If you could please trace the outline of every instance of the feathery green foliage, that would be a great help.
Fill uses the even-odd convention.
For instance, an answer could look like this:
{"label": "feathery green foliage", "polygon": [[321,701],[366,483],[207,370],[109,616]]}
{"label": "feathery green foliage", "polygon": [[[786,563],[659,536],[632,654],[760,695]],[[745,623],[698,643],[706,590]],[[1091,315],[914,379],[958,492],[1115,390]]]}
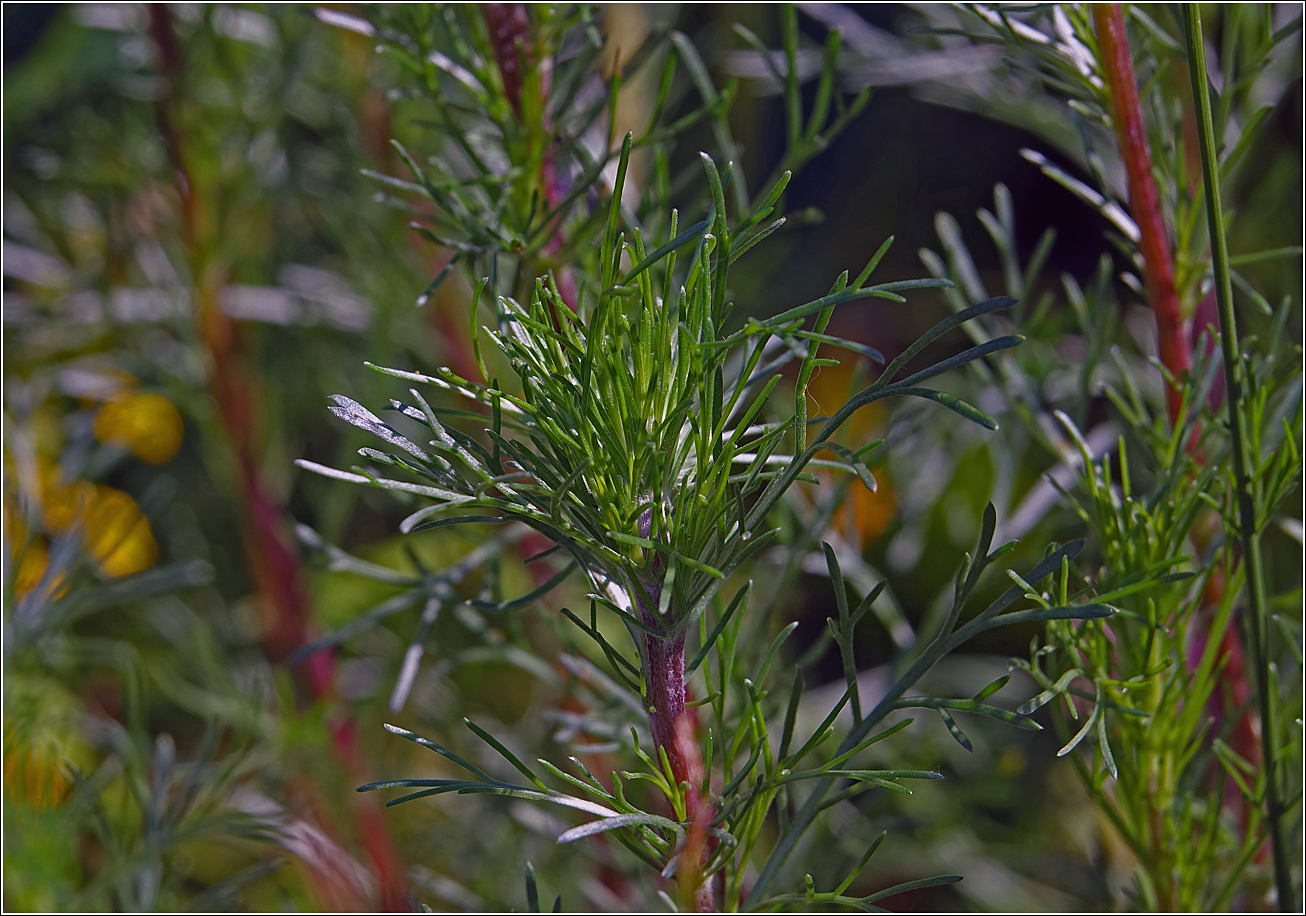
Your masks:
{"label": "feathery green foliage", "polygon": [[[815,368],[838,364],[817,352],[826,343],[880,360],[879,354],[826,332],[837,306],[874,297],[903,302],[902,291],[949,285],[940,279],[868,284],[889,243],[882,245],[853,281],[843,274],[825,296],[731,331],[730,266],[771,230],[791,172],[784,170],[751,206],[739,192],[739,165],[700,156],[708,196],[706,216],[683,230],[679,213],[639,217],[625,208],[634,135],[628,133],[619,151],[613,185],[568,224],[602,238],[596,254],[536,278],[525,304],[508,295],[493,296],[484,335],[516,377],[515,384],[467,379],[444,367],[428,373],[381,368],[387,375],[463,396],[484,417],[480,430],[442,412],[414,388],[411,402],[393,401],[394,425],[342,394],[334,397],[336,415],[384,440],[391,450],[361,449],[369,463],[345,472],[302,461],[300,465],[330,477],[432,499],[402,523],[407,533],[452,524],[523,523],[571,554],[549,586],[579,566],[590,588],[591,623],[570,615],[601,648],[613,682],[641,695],[654,741],[648,756],[637,738],[631,749],[645,769],[613,776],[611,791],[582,767],[583,780],[541,760],[548,772],[591,798],[557,792],[480,727],[466,723],[533,785],[504,783],[432,741],[392,727],[473,773],[475,780],[398,780],[365,786],[418,788],[393,803],[449,792],[505,795],[553,802],[599,815],[603,819],[562,833],[560,844],[607,831],[664,877],[680,874],[685,905],[770,906],[790,898],[767,896],[780,867],[837,783],[836,799],[938,773],[851,767],[852,760],[898,727],[869,734],[888,712],[911,706],[933,707],[960,742],[969,747],[949,710],[977,713],[1033,729],[1029,720],[980,701],[905,697],[918,678],[947,652],[993,625],[1049,619],[1102,617],[1112,611],[1106,604],[1058,605],[1005,613],[1026,589],[1012,589],[962,627],[959,616],[980,575],[1004,550],[989,552],[996,519],[990,510],[976,560],[963,569],[949,620],[889,692],[863,719],[852,650],[853,630],[880,592],[876,588],[850,613],[836,557],[826,548],[841,617],[833,631],[845,660],[846,690],[815,734],[794,750],[793,715],[803,684],[793,684],[778,750],[769,738],[778,709],[767,702],[767,676],[792,624],[760,655],[741,653],[740,622],[747,618],[747,585],[720,611],[719,591],[777,532],[772,519],[790,489],[814,467],[848,470],[874,489],[867,459],[880,440],[851,450],[831,437],[857,410],[889,397],[927,398],[991,430],[997,423],[972,405],[922,383],[1020,343],[1018,335],[1000,335],[903,377],[908,363],[949,330],[1016,303],[1005,296],[969,305],[926,332],[827,418],[807,418],[807,386]],[[783,830],[745,900],[743,883],[779,795],[816,781],[792,823]],[[685,675],[701,670],[714,725],[700,736],[685,712]],[[832,756],[814,767],[800,768],[827,738],[840,711],[850,702],[855,721]],[[826,112],[834,57],[827,55],[822,100],[787,163],[805,158]],[[652,783],[675,819],[640,808],[621,788],[623,779]],[[627,627],[637,658],[603,636],[595,612],[602,605]],[[771,400],[789,363],[798,366],[792,413],[780,411]],[[1083,545],[1063,547],[1028,574],[1038,582]],[[482,292],[503,286],[488,275],[476,281],[473,322],[480,325]],[[803,122],[793,70],[786,82],[791,117]],[[505,175],[503,200],[521,199],[513,180],[531,182],[524,171]],[[467,214],[467,227],[491,225],[501,211]],[[686,669],[686,637],[698,625],[697,653]],[[450,203],[424,178],[421,190],[443,208]],[[860,865],[837,892],[807,898],[838,903]],[[420,437],[399,432],[400,416],[418,425]],[[797,40],[792,9],[782,18],[786,34]],[[486,375],[489,354],[476,342],[478,368]]]}

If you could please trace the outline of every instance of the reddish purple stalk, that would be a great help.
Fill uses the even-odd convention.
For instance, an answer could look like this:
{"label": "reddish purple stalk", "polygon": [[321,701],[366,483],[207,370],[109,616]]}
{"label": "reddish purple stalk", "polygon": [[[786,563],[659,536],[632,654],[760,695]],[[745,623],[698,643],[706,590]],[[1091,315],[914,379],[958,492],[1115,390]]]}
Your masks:
{"label": "reddish purple stalk", "polygon": [[[678,737],[685,712],[684,653],[685,636],[683,632],[674,636],[662,637],[646,632],[642,634],[647,662],[647,697],[649,722],[655,746],[666,751],[672,772],[679,783],[690,779],[689,761]],[[649,587],[646,583],[647,597],[637,597],[636,604],[640,622],[651,629],[659,629],[656,606],[661,590],[660,582]]]}
{"label": "reddish purple stalk", "polygon": [[1110,94],[1114,126],[1121,155],[1127,174],[1130,212],[1140,231],[1139,248],[1143,258],[1145,287],[1158,325],[1158,348],[1161,362],[1177,382],[1166,386],[1167,411],[1172,423],[1177,422],[1182,396],[1179,384],[1191,368],[1191,346],[1175,285],[1174,267],[1148,145],[1122,12],[1119,4],[1094,4],[1093,13],[1106,83]]}
{"label": "reddish purple stalk", "polygon": [[[684,632],[664,637],[645,632],[643,638],[647,666],[645,672],[649,724],[656,749],[665,752],[673,779],[686,788],[686,813],[690,829],[683,856],[684,861],[698,866],[682,871],[693,895],[694,909],[698,912],[714,912],[715,906],[712,883],[702,879],[701,868],[708,846],[707,830],[712,816],[711,804],[705,802],[700,789],[704,779],[704,763],[695,736],[695,716],[686,707]],[[645,595],[635,598],[639,621],[651,629],[660,629],[656,608],[661,594],[660,580],[645,584]]]}
{"label": "reddish purple stalk", "polygon": [[[555,147],[546,101],[549,90],[549,61],[536,60],[531,38],[531,22],[526,3],[486,3],[481,5],[482,15],[487,25],[491,44],[505,94],[519,120],[523,120],[523,92],[526,88],[525,68],[536,68],[539,76],[534,85],[540,96],[535,100],[540,114],[539,127],[547,144],[539,168],[539,182],[544,202],[550,209],[557,206],[563,195],[556,164]],[[578,307],[579,293],[571,266],[564,264],[556,275],[559,293],[573,313]],[[565,239],[558,220],[544,252],[549,257],[562,250]],[[559,315],[552,314],[555,330],[559,329]]]}
{"label": "reddish purple stalk", "polygon": [[521,94],[524,80],[524,71],[530,47],[530,21],[526,3],[484,3],[481,9],[489,31],[490,42],[501,77],[504,92],[518,117],[522,114]]}
{"label": "reddish purple stalk", "polygon": [[[711,883],[700,880],[701,863],[707,848],[707,830],[711,816],[711,805],[704,804],[699,787],[703,782],[703,761],[695,736],[694,716],[686,710],[684,632],[662,637],[646,631],[643,638],[647,668],[645,672],[649,723],[656,749],[665,752],[675,782],[687,786],[686,811],[691,827],[682,860],[696,865],[681,872],[692,885],[695,911],[715,911]],[[519,120],[523,115],[524,68],[540,66],[541,62],[533,59],[530,15],[524,3],[485,3],[481,7],[505,94]],[[660,564],[656,560],[648,578],[640,583],[634,598],[639,621],[653,631],[663,630],[658,609],[662,591]],[[544,138],[548,145],[541,164],[539,178],[546,204],[553,208],[561,200],[552,137]],[[559,292],[574,312],[578,294],[570,266],[564,265],[558,273]],[[548,113],[543,110],[548,78],[538,81],[543,132],[549,133]],[[565,239],[559,226],[546,247],[546,254],[559,251]],[[651,525],[651,511],[646,511],[639,521],[641,531],[646,537]],[[557,329],[560,319],[555,313],[552,320]]]}
{"label": "reddish purple stalk", "polygon": [[[702,865],[709,848],[708,830],[712,815],[712,805],[705,802],[700,788],[704,783],[704,763],[696,737],[695,716],[686,707],[684,632],[663,636],[650,632],[664,630],[659,607],[662,595],[661,561],[655,557],[648,576],[638,584],[634,598],[638,619],[649,630],[642,633],[646,662],[645,677],[649,724],[656,749],[665,752],[672,778],[686,790],[686,814],[690,827],[682,857],[683,862],[693,863],[694,867],[681,869],[682,885],[693,898],[694,911],[715,912],[715,903],[712,882],[702,880]],[[638,525],[640,536],[647,539],[651,533],[652,509],[641,514]]]}
{"label": "reddish purple stalk", "polygon": [[[1193,340],[1176,291],[1173,261],[1155,180],[1121,6],[1117,4],[1093,4],[1093,16],[1101,51],[1103,72],[1111,98],[1115,133],[1128,178],[1130,212],[1140,231],[1139,249],[1144,261],[1145,284],[1158,327],[1159,361],[1180,384],[1191,369]],[[1219,675],[1227,709],[1245,709],[1234,729],[1230,744],[1249,761],[1258,762],[1261,756],[1256,738],[1260,724],[1254,709],[1244,703],[1253,694],[1244,669],[1242,644],[1237,628],[1229,627],[1222,636],[1222,649],[1227,660]],[[1176,384],[1166,384],[1167,411],[1172,427],[1181,422],[1182,392]],[[1209,607],[1218,603],[1225,583],[1222,571],[1213,576],[1205,600]],[[1200,329],[1213,322],[1214,293],[1198,308]],[[1224,397],[1223,376],[1218,387],[1211,390],[1209,403],[1213,410]],[[1244,826],[1248,820],[1246,802],[1239,794],[1236,802],[1242,809]],[[1191,535],[1204,551],[1207,538],[1196,530]],[[1208,355],[1216,348],[1213,340],[1204,343]],[[1199,437],[1196,428],[1191,438],[1192,447]],[[1199,463],[1204,461],[1200,453],[1194,453]],[[1188,410],[1201,409],[1194,403]]]}
{"label": "reddish purple stalk", "polygon": [[[217,306],[222,273],[205,262],[201,200],[185,159],[183,139],[172,112],[184,72],[184,62],[167,5],[149,4],[150,28],[167,81],[167,91],[156,108],[160,131],[166,145],[180,203],[183,239],[196,283],[196,316],[202,341],[210,354],[210,384],[221,414],[228,444],[236,456],[245,522],[243,536],[252,577],[268,614],[262,639],[269,661],[282,662],[311,638],[310,601],[284,506],[272,494],[257,464],[254,441],[254,385],[243,368],[236,326]],[[356,829],[372,863],[379,887],[381,906],[388,911],[412,910],[403,861],[377,802],[355,799]],[[357,726],[348,709],[340,707],[330,721],[331,747],[340,765],[357,782],[369,781],[368,765],[358,740]],[[334,700],[335,654],[329,651],[315,654],[291,669],[307,701]],[[374,901],[356,900],[353,905],[367,907]]]}

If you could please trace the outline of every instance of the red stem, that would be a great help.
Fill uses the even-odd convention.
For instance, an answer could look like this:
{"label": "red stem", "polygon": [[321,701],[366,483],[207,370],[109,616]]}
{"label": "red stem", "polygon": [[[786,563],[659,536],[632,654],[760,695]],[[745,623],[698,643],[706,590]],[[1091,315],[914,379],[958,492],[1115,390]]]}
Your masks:
{"label": "red stem", "polygon": [[[1143,257],[1146,288],[1157,320],[1159,360],[1177,381],[1191,370],[1192,338],[1176,293],[1173,263],[1145,132],[1121,5],[1094,3],[1093,14],[1106,81],[1111,98],[1117,140],[1128,178],[1130,211],[1140,230],[1139,250]],[[1252,693],[1244,668],[1242,644],[1237,627],[1228,627],[1222,637],[1221,650],[1227,661],[1220,672],[1221,692],[1211,698],[1213,704],[1223,700],[1226,711],[1241,708]],[[1254,706],[1246,706],[1229,739],[1232,746],[1249,761],[1259,763],[1259,723]],[[1175,384],[1166,385],[1167,412],[1173,428],[1180,421],[1181,391]],[[1219,604],[1224,585],[1223,572],[1218,572],[1209,579],[1205,603],[1209,608]],[[1251,813],[1240,793],[1233,796],[1245,830]],[[1195,529],[1191,534],[1201,553],[1205,551],[1209,538]],[[1201,405],[1194,404],[1188,410],[1199,410]],[[1198,437],[1195,429],[1192,440],[1195,445]]]}
{"label": "red stem", "polygon": [[[539,129],[546,144],[540,165],[539,181],[544,202],[549,209],[555,207],[564,195],[557,175],[555,145],[551,133],[550,117],[545,103],[549,89],[549,62],[536,60],[530,33],[531,23],[526,3],[483,3],[481,9],[489,31],[493,51],[505,94],[517,117],[524,122],[522,93],[526,85],[523,67],[531,67],[539,69],[540,78],[534,83],[539,92],[536,107],[540,113]],[[558,292],[574,313],[578,304],[578,291],[570,265],[563,265],[557,274]],[[551,256],[561,249],[565,241],[560,224],[556,226],[544,253]],[[559,315],[551,314],[556,331],[559,327]]]}
{"label": "red stem", "polygon": [[[711,881],[702,881],[701,867],[708,849],[708,831],[713,809],[703,798],[700,788],[704,780],[703,759],[696,738],[695,718],[686,705],[684,634],[662,637],[644,631],[643,637],[647,666],[645,670],[649,724],[656,749],[666,752],[672,776],[677,783],[686,786],[686,813],[690,829],[681,863],[695,863],[698,867],[686,868],[682,865],[682,882],[687,882],[697,912],[715,912]],[[640,622],[651,629],[658,629],[656,609],[661,591],[660,579],[645,584],[645,595],[637,596],[635,603]]]}
{"label": "red stem", "polygon": [[488,27],[491,45],[500,74],[504,92],[515,113],[520,117],[522,113],[521,94],[524,81],[524,67],[528,62],[530,43],[530,21],[526,3],[484,3],[481,11]]}
{"label": "red stem", "polygon": [[[167,91],[157,107],[157,116],[173,170],[181,208],[183,238],[191,263],[200,335],[210,355],[210,385],[217,400],[228,442],[239,466],[239,485],[246,517],[243,537],[254,583],[270,614],[263,636],[264,650],[273,662],[283,661],[311,638],[309,607],[301,564],[289,533],[288,517],[263,480],[255,454],[253,431],[253,387],[241,364],[239,341],[234,324],[221,310],[218,301],[219,284],[207,281],[218,274],[204,270],[198,196],[184,156],[182,136],[171,114],[184,65],[167,5],[149,4],[150,27],[167,80]],[[411,910],[404,867],[397,847],[375,801],[360,796],[354,800],[358,832],[372,862],[380,888],[382,906],[389,911]],[[358,741],[356,723],[346,708],[337,708],[330,725],[331,743],[335,756],[354,782],[369,782],[368,766]],[[320,651],[293,668],[295,677],[310,702],[334,701],[334,653]]]}
{"label": "red stem", "polygon": [[[1158,347],[1161,364],[1180,382],[1191,367],[1191,345],[1175,285],[1174,267],[1148,145],[1122,12],[1120,4],[1093,4],[1093,15],[1100,47],[1103,70],[1111,100],[1115,133],[1128,178],[1129,210],[1140,231],[1139,249],[1144,263],[1144,281],[1158,327]],[[1167,409],[1172,425],[1177,421],[1181,404],[1181,389],[1175,384],[1168,384],[1166,392]]]}
{"label": "red stem", "polygon": [[[715,912],[715,904],[712,880],[703,881],[701,870],[711,844],[708,832],[713,812],[712,805],[704,799],[700,787],[705,784],[705,767],[696,736],[696,716],[686,706],[687,690],[685,680],[684,633],[662,636],[646,631],[642,634],[647,664],[645,672],[649,723],[656,749],[665,751],[673,779],[686,787],[686,813],[690,827],[682,857],[680,879],[687,896],[692,896],[695,912]],[[658,611],[662,592],[661,560],[655,557],[648,576],[637,585],[634,601],[638,619],[648,630],[657,631],[663,628]],[[652,509],[646,509],[638,520],[638,534],[646,539],[651,535]],[[695,867],[685,868],[683,863],[693,863]]]}
{"label": "red stem", "polygon": [[[701,880],[701,865],[709,847],[708,829],[712,813],[711,804],[705,804],[699,789],[704,780],[703,760],[695,736],[695,717],[686,707],[684,633],[663,638],[646,632],[644,638],[650,728],[656,749],[665,750],[674,780],[687,786],[686,808],[690,826],[682,861],[697,865],[681,870],[682,880],[688,880],[696,912],[715,911],[711,881]],[[533,58],[529,15],[525,4],[487,3],[481,6],[505,93],[519,120],[523,114],[522,94],[525,84],[523,68],[540,65]],[[546,206],[554,207],[562,197],[552,139],[547,137],[539,178]],[[661,592],[661,576],[653,575],[634,599],[641,622],[652,629],[659,629],[656,610]],[[573,312],[577,308],[578,292],[570,265],[563,265],[557,276],[559,292]],[[547,92],[547,78],[539,80],[541,119],[540,127],[547,135],[550,121],[543,102]],[[545,250],[546,255],[559,251],[566,240],[559,225]],[[646,512],[640,522],[646,535],[651,521],[651,512]],[[553,315],[555,330],[559,325],[559,315]]]}
{"label": "red stem", "polygon": [[[643,637],[647,660],[647,695],[649,723],[655,746],[666,751],[672,772],[678,782],[688,781],[690,774],[690,764],[678,739],[680,720],[685,716],[684,651],[684,633],[666,639],[646,632]],[[655,619],[641,601],[640,606],[641,622],[652,626]]]}

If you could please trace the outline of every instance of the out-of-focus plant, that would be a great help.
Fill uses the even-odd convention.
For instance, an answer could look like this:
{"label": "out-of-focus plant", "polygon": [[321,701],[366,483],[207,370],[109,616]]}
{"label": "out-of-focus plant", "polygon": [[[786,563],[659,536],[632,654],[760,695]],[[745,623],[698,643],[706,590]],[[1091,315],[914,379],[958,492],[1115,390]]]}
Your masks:
{"label": "out-of-focus plant", "polygon": [[[11,778],[5,816],[22,818],[28,858],[6,846],[6,904],[42,908],[185,908],[201,898],[211,905],[360,907],[405,899],[405,874],[371,875],[346,850],[357,839],[326,817],[314,785],[332,777],[330,762],[309,778],[296,773],[296,756],[331,761],[311,747],[348,748],[350,733],[321,711],[335,705],[331,670],[300,697],[251,646],[275,630],[278,599],[309,583],[291,562],[288,576],[258,577],[273,553],[240,536],[283,529],[281,557],[293,557],[281,501],[288,496],[285,453],[322,434],[317,409],[335,348],[370,346],[374,355],[430,346],[433,339],[406,310],[393,327],[384,307],[387,262],[411,270],[418,262],[401,243],[368,251],[385,230],[358,237],[348,222],[370,203],[357,167],[369,161],[362,114],[369,56],[302,13],[225,7],[103,5],[67,9],[53,20],[28,65],[6,69],[5,104],[5,759]],[[177,824],[224,809],[231,816],[250,811],[291,854],[247,872],[250,859],[266,854],[243,830],[169,833]],[[65,715],[45,717],[9,704],[23,683],[45,685],[66,704]],[[180,761],[144,794],[123,773],[148,771],[166,738]],[[40,814],[25,814],[22,787],[73,785]],[[314,504],[325,527],[354,509],[349,494]],[[178,770],[207,780],[202,797],[169,786]],[[303,864],[316,880],[293,881],[287,861]],[[207,751],[199,738],[206,727],[224,738]],[[335,766],[344,770],[363,761],[356,748]],[[307,601],[298,606],[303,633],[312,626]],[[257,766],[238,765],[258,741]],[[55,847],[66,852],[29,867]],[[306,394],[315,409],[296,413]]]}
{"label": "out-of-focus plant", "polygon": [[[571,18],[498,4],[481,10],[448,6],[365,21],[329,14],[331,21],[382,39],[382,47],[426,79],[427,103],[435,110],[429,158],[401,151],[412,177],[382,181],[417,197],[415,229],[473,267],[472,328],[488,313],[487,350],[472,331],[479,382],[443,367],[432,372],[380,369],[387,375],[463,396],[474,409],[451,409],[411,388],[411,401],[392,400],[389,423],[350,397],[335,395],[334,414],[378,437],[389,449],[363,448],[364,464],[345,472],[307,461],[300,465],[329,477],[418,497],[406,533],[453,525],[525,524],[552,543],[530,562],[553,562],[554,574],[524,597],[474,605],[497,615],[531,604],[576,570],[585,578],[590,614],[563,613],[594,643],[606,688],[644,719],[614,746],[636,769],[595,773],[573,755],[571,772],[541,758],[542,774],[509,749],[514,742],[467,721],[467,727],[527,781],[511,783],[447,747],[394,725],[389,729],[447,758],[471,777],[391,780],[363,787],[416,789],[391,803],[450,793],[499,795],[561,804],[599,817],[560,834],[560,844],[605,834],[662,877],[678,879],[681,905],[701,910],[776,907],[798,902],[866,907],[891,894],[958,880],[958,876],[927,877],[859,898],[844,895],[881,841],[875,840],[837,889],[784,891],[790,853],[821,811],[872,788],[904,790],[899,780],[938,776],[937,772],[868,768],[868,750],[906,725],[880,726],[894,709],[928,708],[967,746],[952,712],[975,712],[1030,729],[1032,721],[984,702],[1005,678],[965,700],[907,695],[938,660],[982,631],[1017,622],[1105,617],[1112,608],[1067,594],[1062,604],[1011,610],[1029,588],[1015,585],[965,622],[961,618],[982,575],[1011,545],[992,547],[997,515],[988,509],[976,552],[958,572],[951,609],[885,692],[864,710],[853,652],[855,629],[879,597],[879,585],[852,605],[834,549],[824,550],[839,612],[829,631],[844,661],[845,688],[820,725],[807,737],[795,733],[795,714],[805,689],[801,673],[790,682],[784,704],[768,698],[792,623],[772,637],[765,618],[749,612],[750,583],[736,579],[771,540],[790,488],[817,466],[853,473],[874,490],[866,459],[883,441],[845,447],[832,436],[857,410],[887,398],[922,397],[992,429],[983,411],[922,383],[1020,342],[1003,335],[911,373],[904,367],[948,330],[1014,304],[1004,297],[970,305],[921,336],[827,418],[808,418],[807,387],[826,343],[880,363],[879,353],[826,332],[841,303],[948,283],[931,280],[866,285],[888,242],[853,280],[845,272],[824,297],[730,329],[729,269],[739,257],[786,222],[776,213],[791,172],[783,170],[755,198],[743,187],[741,165],[701,154],[703,219],[683,228],[665,190],[694,177],[669,175],[667,145],[678,130],[660,124],[680,65],[689,70],[705,106],[685,119],[713,118],[725,156],[734,154],[724,114],[729,95],[713,89],[694,50],[680,35],[640,50],[628,67],[665,55],[650,125],[617,146],[611,128],[622,72],[580,106],[572,69],[598,51],[584,11]],[[798,43],[795,12],[786,7],[782,17],[790,149],[782,164],[801,166],[856,112],[833,113],[837,34],[831,37],[813,111],[804,113],[795,61]],[[1078,541],[1056,549],[1016,580],[1038,582],[1058,572],[1084,546]],[[630,176],[632,151],[655,148],[655,177],[647,193]],[[798,367],[792,411],[779,410],[775,392],[788,363]],[[443,576],[431,585],[434,608],[448,597]],[[548,182],[559,175],[569,185],[555,201]],[[516,383],[498,381],[505,363]],[[852,725],[834,724],[847,706]]]}

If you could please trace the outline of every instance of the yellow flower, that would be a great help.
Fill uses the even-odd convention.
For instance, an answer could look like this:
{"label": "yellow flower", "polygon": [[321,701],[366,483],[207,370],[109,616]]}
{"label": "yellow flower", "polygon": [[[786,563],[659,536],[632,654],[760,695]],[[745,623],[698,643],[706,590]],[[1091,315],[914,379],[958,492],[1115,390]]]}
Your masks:
{"label": "yellow flower", "polygon": [[65,483],[58,465],[41,457],[40,461],[40,501],[42,512],[42,521],[45,528],[56,533],[65,531],[86,514],[96,499],[96,486],[88,481],[78,480]]}
{"label": "yellow flower", "polygon": [[132,497],[122,491],[102,486],[96,488],[96,500],[85,518],[85,534],[87,551],[96,561],[107,576],[114,577],[135,573],[151,567],[157,560],[158,548],[147,520]]}
{"label": "yellow flower", "polygon": [[54,533],[62,533],[74,527],[79,528],[87,552],[98,564],[106,576],[115,577],[141,571],[152,566],[157,561],[158,549],[148,521],[130,495],[117,489],[80,480],[64,483],[57,465],[42,459],[40,469],[42,520],[45,528]]}
{"label": "yellow flower", "polygon": [[877,490],[873,493],[858,483],[854,483],[845,504],[851,527],[859,531],[863,543],[868,544],[878,538],[895,516],[897,511],[896,497],[893,486],[884,469],[873,467],[872,472],[877,484]]}
{"label": "yellow flower", "polygon": [[38,586],[44,576],[48,566],[48,550],[44,538],[38,537],[29,543],[23,553],[14,577],[14,594],[20,600]]}
{"label": "yellow flower", "polygon": [[80,731],[80,710],[75,698],[57,683],[46,679],[13,674],[6,676],[3,725],[3,784],[5,802],[44,811],[65,801],[70,791],[69,766],[85,769],[90,762]]}
{"label": "yellow flower", "polygon": [[64,770],[65,758],[54,746],[40,741],[31,743],[17,739],[10,724],[6,723],[4,746],[3,781],[5,798],[8,802],[42,810],[62,804],[68,794],[70,786]]}
{"label": "yellow flower", "polygon": [[[896,494],[885,468],[872,468],[878,489],[873,493],[859,482],[853,482],[842,510],[847,531],[859,533],[862,544],[869,544],[880,536],[897,514]],[[809,417],[834,413],[852,393],[855,361],[845,358],[838,367],[822,367],[812,378],[807,392]],[[855,448],[873,439],[883,424],[885,412],[881,404],[873,403],[854,414],[840,431],[839,440]],[[827,483],[835,476],[823,470],[816,473]]]}
{"label": "yellow flower", "polygon": [[175,406],[167,399],[159,395],[146,393],[131,393],[116,397],[108,402],[97,412],[94,423],[94,434],[99,441],[129,449],[137,457],[152,464],[161,464],[172,458],[179,449],[183,434],[183,421]]}
{"label": "yellow flower", "polygon": [[[44,537],[30,532],[17,500],[11,491],[6,490],[3,495],[3,527],[6,545],[9,551],[7,570],[12,577],[13,593],[20,600],[39,584],[48,566],[48,547]],[[6,453],[6,471],[11,482],[15,475],[12,461]]]}
{"label": "yellow flower", "polygon": [[[817,368],[810,381],[807,392],[809,418],[832,415],[857,391],[853,387],[856,362],[843,353],[836,353],[841,362],[838,366]],[[884,404],[873,402],[854,413],[840,430],[839,440],[859,446],[876,437],[874,433],[882,426],[885,415]],[[863,388],[873,379],[873,375],[861,383]],[[832,355],[822,352],[823,357]]]}

